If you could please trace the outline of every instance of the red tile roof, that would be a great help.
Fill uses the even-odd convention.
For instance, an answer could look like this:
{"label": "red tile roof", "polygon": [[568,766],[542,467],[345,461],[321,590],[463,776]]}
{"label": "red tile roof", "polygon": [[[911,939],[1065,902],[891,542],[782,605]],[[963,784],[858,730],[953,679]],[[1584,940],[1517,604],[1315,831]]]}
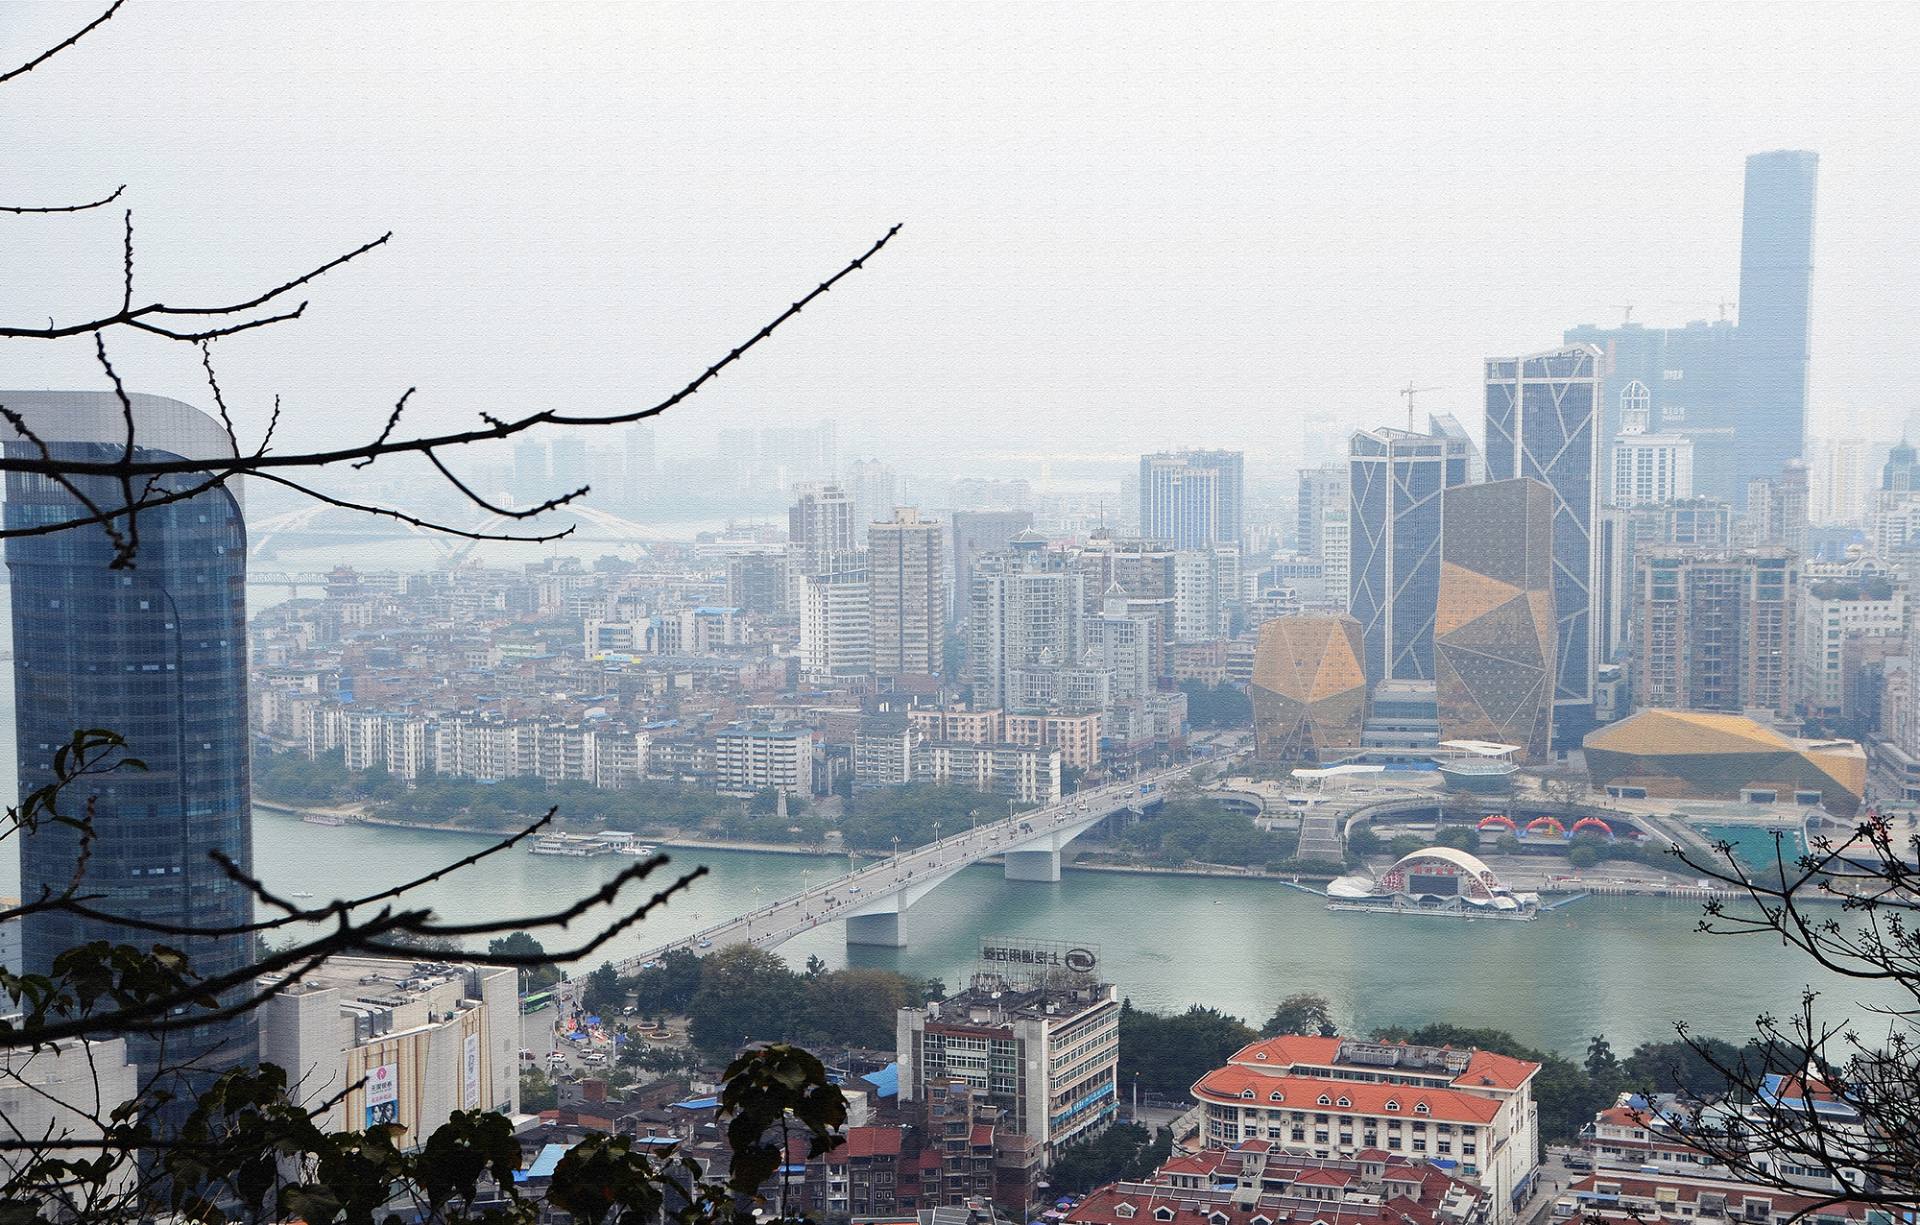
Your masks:
{"label": "red tile roof", "polygon": [[1218,1168],[1224,1155],[1218,1150],[1210,1150],[1203,1154],[1179,1156],[1171,1159],[1160,1168],[1160,1172],[1165,1174],[1194,1175],[1209,1175]]}
{"label": "red tile roof", "polygon": [[850,1127],[846,1133],[846,1143],[834,1155],[840,1155],[852,1159],[893,1156],[898,1156],[902,1150],[902,1132],[900,1128],[879,1126]]}
{"label": "red tile roof", "polygon": [[[1231,1065],[1210,1072],[1195,1083],[1192,1091],[1197,1098],[1223,1103],[1240,1102],[1260,1108],[1388,1117],[1431,1118],[1442,1121],[1487,1124],[1498,1115],[1500,1101],[1450,1088],[1340,1081],[1308,1076],[1276,1075],[1257,1069]],[[1398,1110],[1387,1110],[1388,1101],[1397,1102]],[[1424,1114],[1415,1108],[1423,1102],[1429,1107]],[[1282,1099],[1276,1102],[1271,1096],[1277,1091]],[[1350,1103],[1346,1107],[1338,1104],[1343,1097]]]}
{"label": "red tile roof", "polygon": [[[1252,1153],[1243,1145],[1232,1148],[1210,1148],[1191,1156],[1171,1159],[1146,1181],[1112,1184],[1092,1192],[1081,1204],[1065,1213],[1065,1225],[1213,1225],[1216,1213],[1229,1225],[1314,1225],[1435,1225],[1437,1209],[1455,1187],[1481,1199],[1486,1194],[1430,1165],[1394,1167],[1400,1177],[1388,1185],[1365,1178],[1355,1162],[1316,1159],[1275,1146],[1271,1152]],[[1243,1198],[1244,1191],[1172,1186],[1170,1176],[1204,1173],[1217,1168],[1219,1184],[1233,1182],[1255,1169],[1268,1187],[1288,1185],[1285,1191],[1261,1190],[1250,1203]]]}
{"label": "red tile roof", "polygon": [[1465,1070],[1453,1083],[1461,1088],[1487,1086],[1510,1090],[1518,1089],[1539,1070],[1540,1065],[1533,1062],[1485,1050],[1475,1050]]}
{"label": "red tile roof", "polygon": [[1298,1063],[1333,1065],[1341,1039],[1299,1035],[1282,1035],[1246,1045],[1229,1058],[1230,1063],[1248,1062],[1276,1066],[1285,1066]]}
{"label": "red tile roof", "polygon": [[994,1128],[987,1124],[974,1124],[971,1133],[971,1145],[975,1147],[991,1147],[994,1142]]}
{"label": "red tile roof", "polygon": [[1325,1186],[1344,1186],[1354,1180],[1354,1176],[1351,1172],[1326,1169],[1317,1169],[1303,1172],[1292,1181],[1296,1185]]}
{"label": "red tile roof", "polygon": [[[1300,1065],[1323,1067],[1342,1066],[1337,1062],[1341,1039],[1301,1035],[1283,1035],[1248,1044],[1230,1056],[1228,1063],[1279,1068]],[[1474,1050],[1466,1067],[1452,1082],[1456,1087],[1516,1090],[1538,1071],[1539,1064],[1485,1050]]]}

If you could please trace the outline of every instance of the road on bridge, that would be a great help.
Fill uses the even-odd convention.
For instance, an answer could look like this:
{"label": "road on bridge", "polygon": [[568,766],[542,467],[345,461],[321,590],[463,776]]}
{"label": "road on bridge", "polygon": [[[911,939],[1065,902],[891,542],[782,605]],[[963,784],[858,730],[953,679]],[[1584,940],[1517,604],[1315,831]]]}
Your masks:
{"label": "road on bridge", "polygon": [[916,897],[971,864],[1047,840],[1049,835],[1087,825],[1120,810],[1159,799],[1167,786],[1205,762],[1195,762],[1074,793],[1054,805],[947,835],[933,843],[889,856],[862,868],[615,965],[621,974],[631,974],[672,949],[689,949],[702,956],[736,943],[767,949],[825,924],[846,920],[904,893]]}

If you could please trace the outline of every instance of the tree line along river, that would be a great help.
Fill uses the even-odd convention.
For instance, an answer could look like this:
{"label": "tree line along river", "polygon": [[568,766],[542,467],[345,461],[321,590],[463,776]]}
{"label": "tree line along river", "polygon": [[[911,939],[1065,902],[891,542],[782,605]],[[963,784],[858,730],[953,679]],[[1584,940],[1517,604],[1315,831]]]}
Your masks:
{"label": "tree line along river", "polygon": [[[1260,1023],[1280,998],[1304,990],[1328,996],[1342,1025],[1358,1033],[1383,1024],[1439,1021],[1504,1029],[1529,1044],[1579,1057],[1592,1034],[1605,1033],[1616,1049],[1672,1037],[1674,1022],[1685,1019],[1697,1033],[1742,1041],[1760,1012],[1787,1010],[1810,981],[1835,1008],[1858,1013],[1858,1003],[1891,1000],[1835,978],[1815,982],[1816,966],[1769,938],[1698,934],[1699,902],[1637,897],[1586,898],[1527,923],[1327,912],[1317,898],[1269,880],[1067,871],[1059,883],[1008,882],[995,865],[969,867],[911,908],[902,919],[906,948],[847,947],[838,923],[803,934],[777,950],[796,965],[815,954],[830,964],[882,968],[956,984],[972,970],[984,936],[1060,939],[1095,950],[1104,975],[1139,1007],[1176,1011],[1196,1002]],[[468,853],[481,843],[474,837],[388,827],[311,825],[283,813],[255,810],[255,867],[270,888],[324,900],[387,887]],[[668,848],[677,870],[705,863],[711,873],[606,950],[622,957],[665,943],[846,871],[845,857]],[[473,921],[549,910],[598,886],[632,859],[534,856],[517,849],[494,856],[419,894],[448,921]],[[644,894],[672,877],[655,875]]]}

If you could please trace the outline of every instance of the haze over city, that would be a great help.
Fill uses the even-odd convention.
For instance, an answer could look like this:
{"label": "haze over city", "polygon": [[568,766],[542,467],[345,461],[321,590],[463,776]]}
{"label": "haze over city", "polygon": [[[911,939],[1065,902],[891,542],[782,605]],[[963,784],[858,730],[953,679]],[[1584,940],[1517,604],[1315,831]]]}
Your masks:
{"label": "haze over city", "polygon": [[[370,423],[411,384],[422,422],[467,422],[474,407],[549,403],[638,404],[675,387],[896,221],[907,226],[883,258],[662,426],[662,451],[704,449],[715,427],[835,415],[857,450],[908,465],[924,442],[985,456],[1031,476],[1043,456],[1122,456],[1160,445],[1232,445],[1280,468],[1300,462],[1290,421],[1325,412],[1346,429],[1392,421],[1409,378],[1473,428],[1481,358],[1543,347],[1575,324],[1712,320],[1737,292],[1741,157],[1760,148],[1816,148],[1823,156],[1813,321],[1812,428],[1843,420],[1891,436],[1914,408],[1919,369],[1900,315],[1920,276],[1915,29],[1900,9],[1870,6],[1446,6],[1381,14],[1371,6],[1241,8],[801,6],[762,7],[181,5],[129,9],[92,39],[101,78],[45,73],[21,80],[0,123],[15,190],[36,196],[126,180],[141,230],[141,286],[182,296],[260,280],[393,229],[393,245],[319,287],[302,328],[230,343],[230,384],[253,421],[274,391],[289,397],[289,439],[346,411]],[[4,303],[66,313],[115,290],[114,216],[11,235]],[[14,356],[17,385],[94,385],[85,354],[25,350]],[[155,391],[197,390],[198,370],[178,355],[132,349],[123,360]],[[69,5],[13,7],[9,46],[62,27]]]}
{"label": "haze over city", "polygon": [[1896,1225],[1920,1209],[1920,391],[1915,348],[1918,9],[1795,5],[691,5],[80,1],[9,6],[0,35],[0,582],[0,851],[0,1220],[744,1225]]}

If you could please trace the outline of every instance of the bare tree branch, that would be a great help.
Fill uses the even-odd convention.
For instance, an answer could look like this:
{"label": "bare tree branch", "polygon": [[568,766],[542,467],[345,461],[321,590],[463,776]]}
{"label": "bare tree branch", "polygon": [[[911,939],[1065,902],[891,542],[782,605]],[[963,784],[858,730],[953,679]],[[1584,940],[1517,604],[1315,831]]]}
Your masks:
{"label": "bare tree branch", "polygon": [[113,17],[126,1],[114,0],[112,4],[102,13],[92,21],[61,42],[16,68],[0,74],[0,84],[25,75],[60,53],[76,44],[89,33]]}
{"label": "bare tree branch", "polygon": [[99,208],[115,201],[125,192],[127,185],[122,184],[106,197],[92,201],[73,205],[41,206],[0,205],[0,213],[19,215],[39,215],[73,213]]}
{"label": "bare tree branch", "polygon": [[0,325],[0,338],[57,340],[106,331],[117,326],[131,326],[175,339],[197,340],[298,317],[306,305],[280,316],[208,331],[173,332],[150,321],[157,317],[218,317],[243,313],[264,305],[387,243],[393,235],[389,232],[247,300],[204,307],[174,306],[159,302],[133,308],[129,294],[119,311],[71,324],[44,327]]}

